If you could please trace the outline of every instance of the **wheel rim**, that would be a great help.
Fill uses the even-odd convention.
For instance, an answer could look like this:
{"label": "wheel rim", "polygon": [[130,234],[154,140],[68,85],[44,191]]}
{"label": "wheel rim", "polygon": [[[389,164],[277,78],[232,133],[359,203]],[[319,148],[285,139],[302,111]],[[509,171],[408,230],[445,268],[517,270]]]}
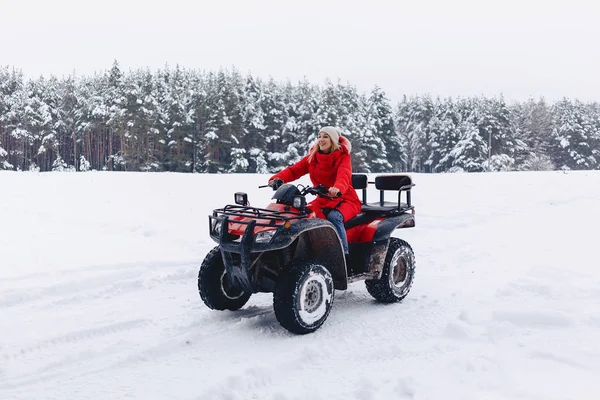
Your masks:
{"label": "wheel rim", "polygon": [[396,262],[391,265],[394,265],[393,278],[393,282],[395,286],[400,287],[405,283],[407,275],[407,269],[406,262],[403,257],[398,256]]}
{"label": "wheel rim", "polygon": [[305,295],[303,299],[303,309],[307,312],[311,313],[315,311],[321,303],[323,296],[322,291],[322,287],[316,281],[312,280],[306,284],[306,290]]}
{"label": "wheel rim", "polygon": [[407,258],[406,252],[401,249],[398,249],[392,258],[390,264],[390,268],[393,268],[389,275],[390,283],[395,289],[397,291],[403,291],[410,280],[410,273],[409,262]]}
{"label": "wheel rim", "polygon": [[299,310],[298,315],[301,321],[305,324],[310,325],[318,321],[327,314],[328,305],[331,301],[331,295],[327,290],[327,283],[324,277],[320,275],[315,275],[308,278],[299,289],[299,296],[298,301]]}
{"label": "wheel rim", "polygon": [[225,269],[221,275],[220,282],[221,289],[224,296],[230,299],[234,300],[240,298],[244,293],[243,291],[237,288],[231,286],[229,279],[226,278],[226,272]]}

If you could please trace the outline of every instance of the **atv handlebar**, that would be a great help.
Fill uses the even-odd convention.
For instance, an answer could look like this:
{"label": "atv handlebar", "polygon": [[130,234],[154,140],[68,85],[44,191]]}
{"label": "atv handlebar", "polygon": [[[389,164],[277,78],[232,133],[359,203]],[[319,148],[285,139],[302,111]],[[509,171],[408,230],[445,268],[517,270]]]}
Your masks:
{"label": "atv handlebar", "polygon": [[304,195],[308,193],[312,194],[333,199],[339,197],[341,197],[341,192],[339,192],[334,196],[330,196],[328,193],[328,188],[322,184],[312,187],[306,187],[302,192],[303,196]]}
{"label": "atv handlebar", "polygon": [[275,191],[283,184],[283,180],[279,178],[275,178],[272,183],[270,183],[266,185],[261,185],[257,187],[259,188],[271,187]]}
{"label": "atv handlebar", "polygon": [[[331,198],[332,199],[337,198],[342,196],[342,192],[338,192],[335,196],[330,196],[328,193],[328,188],[324,185],[321,184],[313,187],[309,186],[305,187],[301,190],[301,195],[311,194],[323,197]],[[271,187],[275,191],[284,183],[282,179],[276,177],[272,182],[266,185],[260,185],[259,188]]]}

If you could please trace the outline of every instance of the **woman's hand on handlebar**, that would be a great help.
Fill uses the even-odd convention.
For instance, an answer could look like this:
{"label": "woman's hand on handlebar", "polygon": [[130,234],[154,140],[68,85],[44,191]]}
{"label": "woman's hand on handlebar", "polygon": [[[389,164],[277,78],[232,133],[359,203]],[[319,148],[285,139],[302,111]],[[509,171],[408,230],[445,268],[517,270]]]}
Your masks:
{"label": "woman's hand on handlebar", "polygon": [[340,197],[341,195],[341,193],[339,189],[335,187],[330,187],[328,190],[328,192],[330,196],[335,198],[336,197]]}
{"label": "woman's hand on handlebar", "polygon": [[272,190],[276,190],[284,183],[282,179],[278,178],[274,178],[276,179],[273,179],[268,182],[268,186],[272,187],[274,189]]}

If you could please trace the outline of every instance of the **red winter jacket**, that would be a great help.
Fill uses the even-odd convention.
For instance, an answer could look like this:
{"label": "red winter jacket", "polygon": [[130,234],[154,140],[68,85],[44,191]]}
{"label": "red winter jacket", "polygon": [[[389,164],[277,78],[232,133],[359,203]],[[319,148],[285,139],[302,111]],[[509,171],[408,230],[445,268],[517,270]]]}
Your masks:
{"label": "red winter jacket", "polygon": [[317,151],[312,160],[308,161],[308,155],[293,165],[272,176],[269,180],[280,178],[286,183],[296,180],[308,173],[311,181],[314,186],[321,184],[328,188],[337,187],[343,195],[339,198],[331,199],[319,196],[309,203],[309,207],[314,211],[319,218],[326,218],[322,210],[325,208],[338,209],[346,221],[354,217],[360,212],[362,204],[355,190],[352,186],[352,171],[350,151],[351,147],[350,142],[340,135],[341,148],[328,154]]}

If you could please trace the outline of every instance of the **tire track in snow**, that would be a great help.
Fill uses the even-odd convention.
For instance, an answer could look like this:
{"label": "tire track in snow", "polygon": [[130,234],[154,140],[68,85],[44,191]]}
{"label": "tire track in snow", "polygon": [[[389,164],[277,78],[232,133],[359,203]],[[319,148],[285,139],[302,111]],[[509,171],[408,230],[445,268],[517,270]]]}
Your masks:
{"label": "tire track in snow", "polygon": [[31,273],[14,277],[0,278],[0,284],[5,283],[16,283],[25,281],[45,281],[46,278],[51,278],[74,277],[100,271],[119,271],[136,269],[151,270],[160,270],[169,268],[193,265],[199,264],[201,260],[195,259],[190,260],[172,261],[147,261],[120,263],[102,264],[93,264],[75,268],[59,269],[55,269],[50,272],[41,272]]}
{"label": "tire track in snow", "polygon": [[27,356],[32,353],[36,353],[64,345],[71,345],[84,340],[91,340],[108,335],[120,333],[142,327],[148,325],[151,321],[144,319],[139,319],[108,324],[101,327],[86,329],[78,331],[74,331],[24,347],[23,347],[16,352],[4,354],[4,358],[8,360],[16,360]]}
{"label": "tire track in snow", "polygon": [[[173,267],[138,266],[127,271],[108,270],[108,274],[65,283],[37,290],[39,297],[31,293],[27,302],[3,301],[4,306],[10,305],[15,316],[41,312],[47,316],[55,315],[56,307],[72,306],[69,310],[62,311],[69,315],[71,328],[73,327],[73,317],[81,314],[83,326],[95,325],[98,318],[117,321],[93,328],[80,330],[72,329],[54,337],[25,344],[15,336],[13,340],[18,350],[9,352],[0,347],[0,361],[9,367],[4,373],[7,379],[6,383],[0,384],[0,389],[9,390],[52,381],[62,377],[87,375],[88,371],[106,370],[111,365],[127,365],[127,359],[136,360],[135,354],[142,350],[142,355],[136,359],[143,361],[144,355],[167,354],[173,346],[168,334],[164,344],[166,351],[153,342],[151,347],[139,342],[138,338],[144,339],[170,330],[169,320],[174,316],[159,313],[153,305],[159,304],[161,300],[177,298],[164,294],[180,292],[182,284],[194,286],[197,274],[196,264],[177,264]],[[101,303],[89,303],[95,300],[109,300],[109,304],[143,302],[144,297],[152,302],[147,311],[141,314],[136,312],[137,319],[123,319],[127,314],[115,314],[115,308],[104,308]],[[144,294],[128,296],[140,290],[146,290],[156,296]],[[49,319],[47,324],[54,324],[55,319]],[[55,325],[52,330],[60,329],[60,325]],[[20,306],[28,307],[20,312]],[[161,327],[166,324],[167,329]]]}
{"label": "tire track in snow", "polygon": [[[136,364],[146,362],[154,362],[158,359],[170,356],[177,352],[193,352],[198,346],[211,352],[218,348],[211,344],[222,340],[223,332],[237,333],[252,327],[257,328],[262,335],[265,330],[273,332],[280,337],[283,332],[274,315],[271,306],[264,306],[250,305],[235,311],[216,311],[205,309],[198,295],[196,303],[189,307],[185,315],[179,317],[175,321],[186,321],[186,324],[168,325],[162,331],[158,343],[133,351],[127,356],[103,368],[86,372],[85,375],[93,373],[94,374],[115,369],[129,367]],[[261,296],[262,301],[270,296]],[[199,309],[203,312],[198,316]]]}
{"label": "tire track in snow", "polygon": [[85,300],[101,298],[107,298],[145,288],[149,285],[166,282],[179,282],[183,280],[188,280],[194,276],[196,265],[177,265],[178,269],[173,272],[164,273],[162,268],[157,271],[155,267],[139,266],[135,264],[130,264],[129,268],[99,276],[92,277],[55,284],[44,288],[28,288],[9,291],[0,297],[0,309],[37,303],[48,302],[47,307],[75,303]]}
{"label": "tire track in snow", "polygon": [[[91,288],[87,291],[73,296],[68,296],[52,301],[43,307],[50,308],[60,305],[69,305],[91,300],[104,299],[109,299],[118,296],[132,293],[136,291],[143,290],[151,291],[158,286],[166,284],[179,284],[184,281],[187,285],[192,280],[197,279],[197,272],[195,267],[184,267],[180,268],[176,271],[168,273],[159,272],[155,272],[151,275],[147,273],[139,273],[135,279],[126,279],[101,288]],[[138,275],[146,275],[144,278]]]}
{"label": "tire track in snow", "polygon": [[[197,315],[198,305],[188,307],[186,315],[174,316],[173,321],[184,321],[188,323],[176,325],[167,324],[168,320],[163,324],[153,321],[145,320],[125,322],[97,329],[72,333],[28,347],[27,351],[4,355],[9,361],[17,359],[21,360],[39,350],[65,345],[43,356],[54,360],[56,356],[61,356],[65,348],[67,355],[60,360],[47,363],[31,372],[17,376],[8,384],[0,386],[0,390],[11,390],[54,381],[68,375],[69,379],[76,379],[119,369],[125,369],[134,365],[148,362],[152,363],[161,358],[182,352],[187,353],[196,346],[207,347],[221,336],[223,331],[237,327],[243,328],[247,321],[263,317],[267,310],[253,307],[249,310],[237,312],[212,313],[207,310],[199,317]],[[149,346],[137,342],[135,347],[116,346],[116,342],[105,343],[99,342],[93,347],[109,346],[99,350],[87,347],[82,351],[76,351],[76,344],[85,339],[93,340],[111,334],[119,335],[119,342],[125,342],[122,332],[131,332],[130,339],[135,341],[135,333],[147,330],[160,333],[160,337]]]}
{"label": "tire track in snow", "polygon": [[66,295],[79,293],[95,289],[95,288],[113,284],[117,282],[132,278],[139,276],[139,271],[133,270],[126,270],[115,273],[111,273],[99,276],[92,277],[55,284],[47,287],[38,287],[14,290],[0,297],[0,308],[6,308],[14,306],[23,305],[33,302],[41,302],[56,298],[61,298]]}
{"label": "tire track in snow", "polygon": [[[194,304],[183,308],[184,314],[165,318],[161,323],[154,321],[154,331],[159,333],[159,337],[148,345],[140,345],[120,352],[115,351],[116,356],[91,368],[69,371],[70,378],[80,378],[121,369],[126,371],[135,365],[147,363],[154,363],[163,358],[168,358],[181,353],[195,358],[201,353],[203,358],[212,357],[219,352],[220,346],[214,346],[223,338],[223,331],[235,335],[249,328],[256,328],[257,335],[263,335],[265,329],[274,335],[280,337],[285,334],[275,319],[271,305],[259,306],[251,305],[237,311],[227,311],[217,312],[203,308],[199,295]],[[38,372],[51,371],[55,370],[54,366],[49,366]],[[44,375],[46,380],[52,379],[54,375],[48,374]],[[173,325],[173,321],[183,321],[186,323]],[[69,363],[77,362],[77,359],[65,360]],[[231,340],[238,342],[237,338]],[[201,314],[197,315],[200,308]]]}
{"label": "tire track in snow", "polygon": [[[12,377],[10,381],[5,384],[0,384],[0,389],[6,389],[17,388],[22,386],[51,380],[64,375],[66,371],[69,376],[80,371],[85,370],[84,365],[89,364],[95,366],[103,359],[110,359],[114,354],[119,355],[123,350],[118,343],[124,341],[124,333],[144,332],[153,322],[146,319],[123,321],[98,327],[76,331],[72,331],[62,335],[23,347],[19,351],[2,355],[8,365],[18,362],[21,366],[34,363],[38,365],[35,369]],[[102,341],[98,339],[113,337],[108,341]],[[131,341],[135,341],[135,335],[130,335]],[[119,338],[119,342],[113,338]]]}

